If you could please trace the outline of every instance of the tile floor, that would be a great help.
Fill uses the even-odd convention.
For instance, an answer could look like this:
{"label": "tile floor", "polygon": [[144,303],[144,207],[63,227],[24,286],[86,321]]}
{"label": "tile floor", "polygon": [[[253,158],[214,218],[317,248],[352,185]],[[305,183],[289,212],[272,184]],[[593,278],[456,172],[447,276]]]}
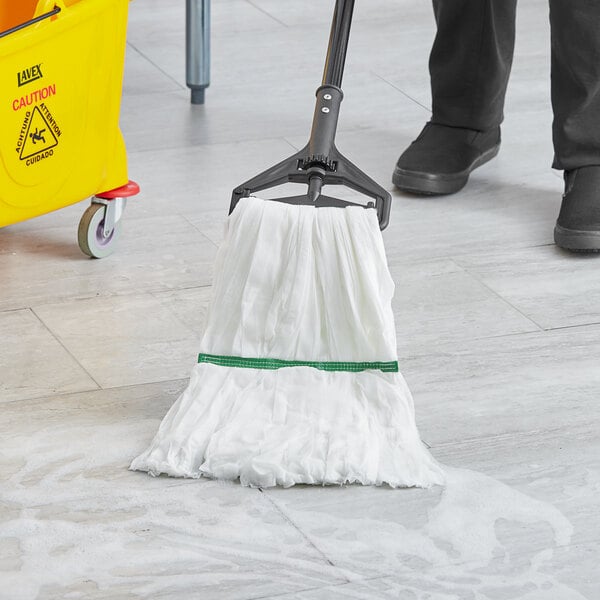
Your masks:
{"label": "tile floor", "polygon": [[[476,172],[466,190],[454,197],[424,200],[395,193],[392,221],[384,236],[397,289],[395,304],[401,366],[414,395],[420,432],[434,453],[464,485],[453,492],[347,487],[257,490],[219,482],[155,479],[126,470],[130,460],[146,446],[162,417],[186,383],[204,325],[215,254],[232,187],[302,145],[307,136],[328,33],[331,1],[213,0],[213,77],[205,106],[190,106],[184,79],[184,3],[137,0],[131,4],[122,117],[132,176],[144,190],[127,208],[123,237],[116,255],[100,261],[87,260],[76,246],[76,228],[84,203],[0,231],[0,597],[7,600],[80,598],[248,600],[252,599],[567,600],[600,598],[600,257],[569,256],[552,245],[552,229],[560,202],[561,176],[550,169],[549,35],[545,0],[529,0],[520,6],[516,56],[507,101],[503,148],[497,159]],[[434,32],[430,3],[416,0],[358,2],[347,68],[338,146],[388,187],[397,154],[413,139],[428,116],[427,52]]]}

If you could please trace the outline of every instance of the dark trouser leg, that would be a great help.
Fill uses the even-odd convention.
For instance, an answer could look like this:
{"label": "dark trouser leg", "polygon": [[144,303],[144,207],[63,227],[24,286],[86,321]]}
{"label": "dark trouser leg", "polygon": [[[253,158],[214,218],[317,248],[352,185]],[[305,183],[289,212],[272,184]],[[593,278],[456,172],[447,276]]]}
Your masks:
{"label": "dark trouser leg", "polygon": [[[482,131],[497,126],[502,122],[505,93],[512,62],[515,34],[516,0],[433,0],[434,11],[438,30],[430,57],[430,68],[433,104],[433,122],[445,125],[475,129]],[[566,6],[571,3],[584,4],[584,0],[564,0],[556,3]],[[598,0],[588,0],[590,4]]]}
{"label": "dark trouser leg", "polygon": [[552,101],[554,113],[553,134],[555,153],[553,168],[568,170],[591,165],[600,165],[600,0],[550,0],[550,15],[552,35]]}

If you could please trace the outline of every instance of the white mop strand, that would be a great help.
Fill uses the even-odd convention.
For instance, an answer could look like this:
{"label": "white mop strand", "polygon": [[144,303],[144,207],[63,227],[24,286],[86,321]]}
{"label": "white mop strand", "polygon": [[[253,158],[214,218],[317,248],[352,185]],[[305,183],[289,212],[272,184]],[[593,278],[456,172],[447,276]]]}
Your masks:
{"label": "white mop strand", "polygon": [[[239,478],[243,485],[266,487],[277,485],[361,483],[379,485],[424,487],[443,482],[443,472],[419,439],[411,395],[400,373],[373,369],[356,372],[321,370],[303,365],[272,369],[244,368],[201,363],[194,367],[189,385],[165,417],[150,447],[132,463],[131,469],[186,477]],[[389,362],[397,360],[395,328],[391,304],[394,289],[375,212],[361,208],[315,208],[244,198],[229,218],[225,238],[217,257],[211,307],[200,353],[220,356],[318,362]]]}

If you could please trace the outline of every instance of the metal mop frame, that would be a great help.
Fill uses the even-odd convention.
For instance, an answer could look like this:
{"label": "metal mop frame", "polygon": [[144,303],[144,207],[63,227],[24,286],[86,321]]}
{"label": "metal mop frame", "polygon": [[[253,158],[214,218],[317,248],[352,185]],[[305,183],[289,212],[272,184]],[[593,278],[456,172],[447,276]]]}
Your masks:
{"label": "metal mop frame", "polygon": [[[287,183],[300,183],[309,185],[307,195],[270,199],[292,204],[312,205],[316,207],[329,206],[343,207],[356,205],[376,209],[381,230],[388,226],[391,203],[391,195],[338,151],[335,145],[335,136],[343,93],[341,87],[354,5],[354,0],[336,0],[335,7],[322,83],[315,93],[317,97],[310,139],[303,149],[235,188],[231,197],[230,213],[234,210],[239,200],[261,190],[272,188]],[[320,194],[324,185],[344,185],[374,200],[364,204],[358,204]]]}

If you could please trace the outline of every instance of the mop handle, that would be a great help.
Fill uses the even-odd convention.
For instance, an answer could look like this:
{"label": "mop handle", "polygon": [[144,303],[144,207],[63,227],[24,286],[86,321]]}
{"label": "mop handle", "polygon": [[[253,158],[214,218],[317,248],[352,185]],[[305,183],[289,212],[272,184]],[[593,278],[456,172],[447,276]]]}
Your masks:
{"label": "mop handle", "polygon": [[331,29],[327,54],[323,76],[322,85],[331,85],[341,88],[342,80],[348,45],[354,5],[354,0],[336,0],[335,9]]}
{"label": "mop handle", "polygon": [[308,184],[308,192],[299,196],[271,199],[292,204],[306,204],[314,206],[347,206],[353,203],[328,196],[322,196],[321,191],[324,185],[341,185],[356,191],[372,200],[366,204],[358,204],[366,208],[376,208],[381,230],[388,225],[392,198],[389,192],[367,175],[343,155],[336,147],[335,142],[338,120],[343,93],[341,88],[355,0],[336,0],[321,87],[316,90],[316,100],[310,137],[307,145],[296,153],[234,188],[231,198],[230,213],[234,210],[240,199],[252,195],[256,192],[288,183]]}
{"label": "mop handle", "polygon": [[[354,0],[336,0],[322,82],[316,93],[317,97],[308,147],[309,155],[327,163],[333,152],[341,102],[343,98],[341,86],[349,39],[354,4]],[[317,172],[309,185],[309,196],[314,202],[320,193],[323,180]]]}

